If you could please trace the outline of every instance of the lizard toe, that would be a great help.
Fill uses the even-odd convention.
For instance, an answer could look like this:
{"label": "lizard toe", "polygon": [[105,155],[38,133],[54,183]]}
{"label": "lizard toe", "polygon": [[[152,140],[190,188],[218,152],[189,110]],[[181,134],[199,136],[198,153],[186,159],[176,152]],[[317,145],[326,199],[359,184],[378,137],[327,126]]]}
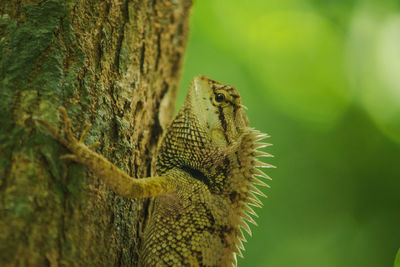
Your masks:
{"label": "lizard toe", "polygon": [[66,110],[64,107],[60,106],[58,109],[59,112],[61,116],[64,121],[64,126],[65,136],[68,141],[73,144],[77,144],[79,143],[77,139],[74,135],[71,129],[71,122],[68,115]]}

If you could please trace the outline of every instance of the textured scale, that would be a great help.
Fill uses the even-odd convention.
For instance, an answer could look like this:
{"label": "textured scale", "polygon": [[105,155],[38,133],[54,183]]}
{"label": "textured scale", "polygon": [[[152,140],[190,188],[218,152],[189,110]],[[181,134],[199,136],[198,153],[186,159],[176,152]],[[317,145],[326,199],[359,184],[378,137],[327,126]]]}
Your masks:
{"label": "textured scale", "polygon": [[258,217],[250,206],[262,207],[258,196],[266,197],[256,186],[269,186],[259,179],[271,179],[258,168],[270,168],[274,166],[256,160],[256,157],[271,157],[270,154],[257,150],[269,145],[257,142],[269,136],[250,128],[239,94],[235,88],[212,80],[203,76],[198,76],[193,80],[184,103],[177,115],[168,128],[158,149],[156,164],[156,176],[143,179],[135,179],[130,177],[106,159],[83,144],[84,133],[80,140],[76,139],[69,128],[69,120],[64,108],[59,109],[65,120],[65,138],[59,134],[43,120],[36,120],[47,128],[55,138],[65,145],[73,153],[64,157],[80,162],[89,168],[117,193],[130,198],[154,197],[148,221],[144,231],[139,261],[141,266],[236,266],[236,254],[242,256],[244,236],[242,230],[251,235],[251,229],[247,223],[256,224],[252,216]]}

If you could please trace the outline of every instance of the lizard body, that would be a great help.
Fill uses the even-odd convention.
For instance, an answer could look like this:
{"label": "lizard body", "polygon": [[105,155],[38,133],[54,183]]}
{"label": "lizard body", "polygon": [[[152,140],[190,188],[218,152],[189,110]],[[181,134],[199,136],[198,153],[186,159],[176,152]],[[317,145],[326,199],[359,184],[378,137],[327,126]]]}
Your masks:
{"label": "lizard body", "polygon": [[88,127],[78,141],[70,129],[70,124],[65,108],[59,108],[65,123],[65,138],[43,120],[36,120],[47,128],[53,136],[68,148],[73,153],[62,157],[74,160],[87,166],[95,175],[99,177],[115,192],[125,197],[134,198],[154,197],[149,220],[144,232],[139,262],[144,266],[236,266],[236,254],[242,255],[244,237],[241,228],[251,234],[247,221],[256,224],[250,215],[256,215],[249,205],[260,206],[260,202],[256,195],[266,196],[254,184],[267,186],[255,176],[271,179],[256,167],[274,167],[254,159],[258,156],[272,156],[256,149],[270,145],[256,142],[268,136],[249,127],[248,119],[243,109],[237,89],[202,76],[197,76],[192,82],[182,107],[168,128],[158,149],[156,164],[156,176],[138,180],[130,177],[92,149],[96,144],[88,147],[83,143]]}

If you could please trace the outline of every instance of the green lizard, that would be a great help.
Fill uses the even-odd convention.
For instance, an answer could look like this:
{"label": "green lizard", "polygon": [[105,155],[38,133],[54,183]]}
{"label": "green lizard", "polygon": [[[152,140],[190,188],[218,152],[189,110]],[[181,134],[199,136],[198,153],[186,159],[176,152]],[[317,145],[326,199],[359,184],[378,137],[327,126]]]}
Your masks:
{"label": "green lizard", "polygon": [[58,109],[64,120],[64,136],[59,133],[43,120],[36,120],[48,129],[52,136],[69,149],[72,153],[61,157],[76,161],[88,167],[94,174],[102,179],[113,191],[127,198],[141,198],[154,197],[149,219],[144,231],[143,242],[140,251],[140,266],[236,266],[236,254],[241,255],[242,241],[246,241],[242,232],[242,228],[251,235],[251,231],[246,221],[256,224],[251,215],[257,216],[250,205],[260,207],[261,203],[256,195],[265,196],[255,185],[268,186],[255,176],[271,179],[256,167],[274,167],[255,159],[255,157],[268,157],[272,155],[256,150],[271,144],[256,142],[269,136],[250,128],[238,91],[234,87],[215,81],[203,76],[197,76],[192,82],[183,105],[164,135],[157,152],[156,169],[157,176],[144,179],[134,179],[118,168],[101,155],[92,150],[98,143],[88,146],[84,144],[85,135],[91,127],[86,128],[79,140],[75,138],[70,128],[70,122],[66,110],[62,107]]}

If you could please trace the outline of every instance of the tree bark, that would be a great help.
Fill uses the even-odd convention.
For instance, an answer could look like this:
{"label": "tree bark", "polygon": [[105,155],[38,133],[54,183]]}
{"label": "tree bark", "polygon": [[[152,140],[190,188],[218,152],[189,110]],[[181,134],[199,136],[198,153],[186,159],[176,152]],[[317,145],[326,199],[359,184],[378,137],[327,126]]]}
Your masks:
{"label": "tree bark", "polygon": [[45,119],[55,127],[62,128],[56,108],[65,105],[72,120],[75,133],[79,134],[89,122],[93,126],[86,139],[86,145],[100,140],[101,144],[96,150],[133,177],[146,177],[151,175],[151,163],[158,140],[171,116],[180,74],[181,63],[187,37],[188,19],[191,2],[183,0],[146,1],[142,0],[47,0],[43,1],[23,0],[0,1],[0,257],[0,266],[115,266],[126,266],[137,265],[140,223],[145,213],[143,201],[125,199],[113,193],[100,181],[79,164],[57,158],[69,152],[32,121],[35,117]]}

